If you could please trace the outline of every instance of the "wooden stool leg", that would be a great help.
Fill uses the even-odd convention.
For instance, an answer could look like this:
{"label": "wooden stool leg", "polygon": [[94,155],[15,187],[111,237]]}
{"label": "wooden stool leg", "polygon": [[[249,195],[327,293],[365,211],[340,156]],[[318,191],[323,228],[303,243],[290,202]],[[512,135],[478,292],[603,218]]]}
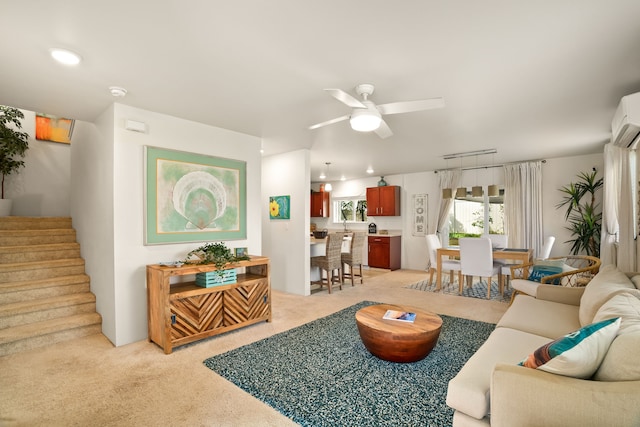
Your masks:
{"label": "wooden stool leg", "polygon": [[359,264],[359,271],[360,279],[360,283],[363,284],[363,279],[362,268],[362,264]]}

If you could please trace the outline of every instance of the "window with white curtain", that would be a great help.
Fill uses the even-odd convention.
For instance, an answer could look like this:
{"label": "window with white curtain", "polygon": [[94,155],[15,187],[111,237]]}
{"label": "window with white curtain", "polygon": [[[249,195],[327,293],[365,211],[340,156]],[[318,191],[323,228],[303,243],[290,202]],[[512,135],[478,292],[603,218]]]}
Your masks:
{"label": "window with white curtain", "polygon": [[456,246],[459,237],[476,237],[486,234],[504,234],[504,206],[503,201],[504,189],[500,189],[499,196],[489,197],[485,191],[483,196],[479,197],[473,197],[469,191],[464,199],[460,198],[454,199],[449,215],[449,243]]}

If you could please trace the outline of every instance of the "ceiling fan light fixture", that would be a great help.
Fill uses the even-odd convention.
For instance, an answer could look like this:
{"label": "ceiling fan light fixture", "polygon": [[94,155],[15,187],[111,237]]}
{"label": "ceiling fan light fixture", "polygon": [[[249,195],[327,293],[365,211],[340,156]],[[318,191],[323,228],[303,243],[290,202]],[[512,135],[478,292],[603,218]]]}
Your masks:
{"label": "ceiling fan light fixture", "polygon": [[370,132],[375,130],[379,128],[381,124],[381,117],[380,113],[374,110],[366,109],[354,109],[350,117],[350,124],[353,130],[361,132]]}
{"label": "ceiling fan light fixture", "polygon": [[82,61],[80,55],[72,51],[66,49],[56,48],[51,48],[49,51],[53,59],[60,63],[64,65],[72,66],[77,65]]}

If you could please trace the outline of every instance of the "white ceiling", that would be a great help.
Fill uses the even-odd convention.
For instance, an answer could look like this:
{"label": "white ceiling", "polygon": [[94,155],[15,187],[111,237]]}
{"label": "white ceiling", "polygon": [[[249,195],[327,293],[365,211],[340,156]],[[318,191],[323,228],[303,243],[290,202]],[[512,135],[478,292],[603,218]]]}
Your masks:
{"label": "white ceiling", "polygon": [[[311,149],[312,180],[316,180],[325,162],[331,162],[328,179],[363,177],[368,166],[374,167],[375,176],[455,167],[442,158],[445,154],[491,148],[499,150],[494,158],[478,158],[479,165],[600,152],[610,136],[610,123],[620,97],[640,90],[640,0],[544,0],[540,1],[456,0],[271,0],[202,0],[18,1],[0,0],[0,104],[92,122],[112,101],[262,137],[266,155],[303,148]],[[446,108],[384,117],[395,134],[384,141],[372,133],[354,133],[345,121],[310,132],[307,126],[349,113],[350,109],[325,93],[323,88],[340,88],[350,93],[358,83],[373,83],[377,88],[371,99],[378,104],[444,96]],[[47,54],[50,47],[65,47],[82,54],[83,64],[72,68],[55,64]],[[129,91],[125,98],[113,99],[107,87],[120,85]],[[476,164],[471,157],[462,166]]]}

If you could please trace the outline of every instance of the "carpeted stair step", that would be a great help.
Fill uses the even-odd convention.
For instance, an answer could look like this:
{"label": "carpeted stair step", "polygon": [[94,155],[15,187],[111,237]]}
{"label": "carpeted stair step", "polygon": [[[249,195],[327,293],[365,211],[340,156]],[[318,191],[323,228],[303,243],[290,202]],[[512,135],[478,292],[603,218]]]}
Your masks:
{"label": "carpeted stair step", "polygon": [[76,242],[70,243],[62,243],[20,246],[4,246],[0,247],[0,264],[40,261],[76,258],[80,258],[80,245]]}
{"label": "carpeted stair step", "polygon": [[0,301],[5,304],[51,297],[86,292],[90,291],[90,279],[88,275],[84,274],[73,275],[35,280],[0,283]]}
{"label": "carpeted stair step", "polygon": [[67,259],[36,262],[0,264],[0,283],[34,280],[71,275],[82,274],[85,272],[85,263],[83,258],[76,258],[74,259]]}
{"label": "carpeted stair step", "polygon": [[27,229],[31,230],[54,229],[68,229],[72,228],[72,221],[70,217],[31,217],[9,216],[0,218],[0,230],[23,230]]}
{"label": "carpeted stair step", "polygon": [[73,294],[40,299],[31,301],[26,301],[0,305],[0,329],[9,328],[42,321],[79,314],[96,312],[95,295],[89,292],[78,294]]}
{"label": "carpeted stair step", "polygon": [[6,329],[0,329],[0,356],[2,356],[49,345],[59,342],[90,335],[101,333],[101,324],[102,320],[100,314],[95,313],[81,314],[34,323]]}
{"label": "carpeted stair step", "polygon": [[0,246],[40,245],[41,244],[64,243],[69,243],[76,242],[76,233],[74,229],[61,229],[15,230],[12,229],[8,230],[0,230]]}

